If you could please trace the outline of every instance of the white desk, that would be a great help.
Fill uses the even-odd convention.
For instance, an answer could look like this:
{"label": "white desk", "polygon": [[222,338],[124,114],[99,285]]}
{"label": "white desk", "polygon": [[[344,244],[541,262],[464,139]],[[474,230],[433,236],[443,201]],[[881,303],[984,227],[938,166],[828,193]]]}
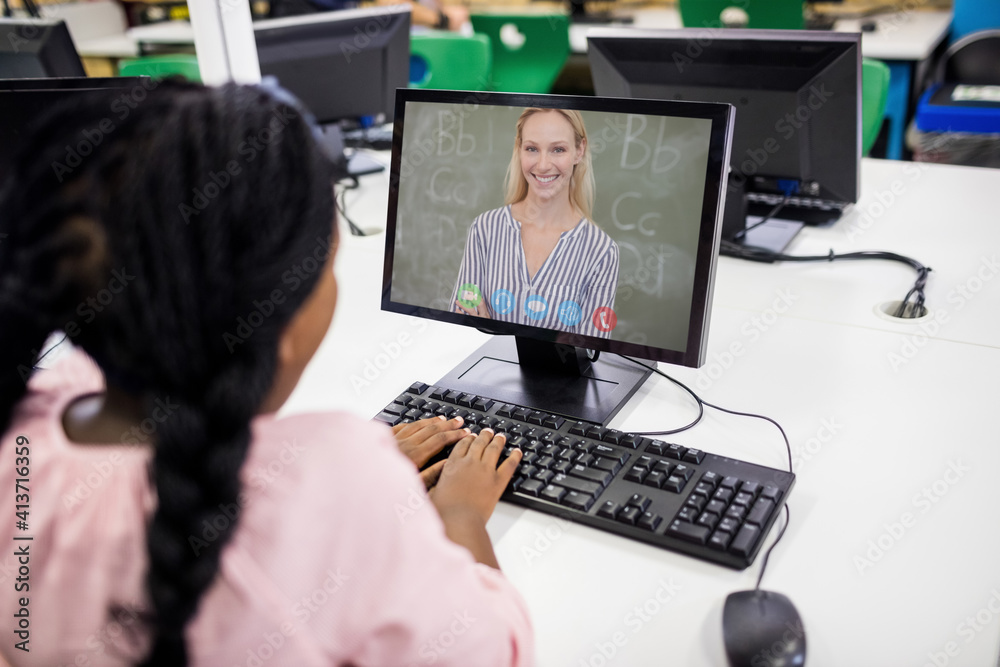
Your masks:
{"label": "white desk", "polygon": [[[771,559],[762,587],[787,593],[804,616],[811,667],[923,665],[951,648],[948,666],[995,666],[1000,642],[1000,596],[1000,511],[995,492],[1000,450],[995,418],[1000,368],[1000,276],[986,280],[961,310],[949,303],[948,292],[977,273],[978,257],[1000,251],[995,204],[1000,172],[932,165],[912,180],[906,162],[864,161],[864,195],[855,212],[829,229],[806,229],[790,250],[796,253],[878,247],[910,254],[935,268],[927,289],[931,311],[949,309],[953,323],[920,342],[909,362],[893,368],[887,357],[914,337],[912,325],[891,324],[871,313],[875,302],[901,297],[912,281],[911,269],[883,262],[766,266],[725,258],[720,261],[707,364],[699,370],[662,366],[710,400],[731,408],[763,412],[782,421],[792,442],[798,480],[790,498],[792,525]],[[608,665],[723,666],[720,612],[727,593],[752,587],[761,563],[737,572],[501,503],[489,525],[503,569],[528,600],[537,630],[538,665],[549,667],[605,664],[597,657],[619,631],[624,642]],[[370,418],[413,380],[435,381],[487,338],[473,330],[378,311],[384,237],[343,237],[336,268],[341,288],[335,323],[291,400],[289,411],[341,408]],[[784,446],[770,424],[709,411],[702,424],[673,441],[777,467],[785,464]],[[694,410],[681,391],[656,378],[649,380],[612,425],[635,430],[662,428],[688,421]],[[361,191],[348,193],[347,211],[361,226],[384,225],[386,174],[364,178]],[[863,235],[849,242],[846,230],[897,180],[908,186]],[[782,315],[769,310],[779,290],[790,290],[798,300]],[[720,355],[739,341],[744,351],[723,368]],[[655,600],[664,583],[679,587],[667,603]],[[919,497],[929,487],[935,503]],[[910,526],[898,530],[906,512]],[[881,556],[869,543],[884,545]]]}

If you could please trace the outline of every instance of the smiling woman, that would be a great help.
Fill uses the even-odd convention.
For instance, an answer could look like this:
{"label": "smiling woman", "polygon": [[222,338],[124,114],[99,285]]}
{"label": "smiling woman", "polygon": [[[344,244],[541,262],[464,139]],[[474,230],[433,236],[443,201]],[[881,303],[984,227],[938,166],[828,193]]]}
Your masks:
{"label": "smiling woman", "polygon": [[619,252],[616,243],[591,220],[595,187],[586,130],[581,114],[576,110],[526,108],[516,122],[514,147],[505,182],[505,206],[478,215],[470,228],[454,294],[455,312],[587,335],[609,337],[611,332],[599,330],[592,323],[591,314],[601,308],[613,308],[618,276]]}

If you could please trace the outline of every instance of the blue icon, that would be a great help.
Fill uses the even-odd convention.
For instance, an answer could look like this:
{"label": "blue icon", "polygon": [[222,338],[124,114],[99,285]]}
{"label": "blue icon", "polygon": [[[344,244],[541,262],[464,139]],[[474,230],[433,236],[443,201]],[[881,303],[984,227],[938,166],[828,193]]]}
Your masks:
{"label": "blue icon", "polygon": [[559,319],[564,325],[572,327],[578,324],[582,318],[582,308],[574,301],[570,300],[566,300],[559,305],[558,312]]}
{"label": "blue icon", "polygon": [[541,320],[545,318],[548,313],[548,305],[546,299],[539,295],[534,295],[527,298],[525,302],[524,309],[525,314],[531,319],[536,320]]}
{"label": "blue icon", "polygon": [[513,311],[515,304],[513,294],[509,291],[505,289],[498,289],[492,294],[491,303],[495,315],[505,315]]}

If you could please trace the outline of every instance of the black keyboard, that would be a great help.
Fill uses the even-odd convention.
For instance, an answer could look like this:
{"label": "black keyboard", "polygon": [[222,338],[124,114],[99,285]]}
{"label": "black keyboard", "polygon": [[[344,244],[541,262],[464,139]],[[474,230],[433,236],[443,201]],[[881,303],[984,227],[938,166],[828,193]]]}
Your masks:
{"label": "black keyboard", "polygon": [[796,479],[792,473],[721,456],[656,439],[612,429],[474,395],[415,382],[375,417],[390,425],[442,415],[450,419],[460,415],[474,433],[486,427],[507,435],[506,455],[517,446],[525,455],[502,499],[632,539],[738,569],[752,564]]}

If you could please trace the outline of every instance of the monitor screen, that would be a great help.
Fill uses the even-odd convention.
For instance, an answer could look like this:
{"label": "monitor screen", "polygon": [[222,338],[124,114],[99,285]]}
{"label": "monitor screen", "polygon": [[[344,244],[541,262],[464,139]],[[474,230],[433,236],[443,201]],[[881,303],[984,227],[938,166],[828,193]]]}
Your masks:
{"label": "monitor screen", "polygon": [[[154,85],[148,77],[122,77],[100,78],[74,77],[64,78],[0,80],[0,185],[10,170],[10,163],[21,148],[24,141],[30,134],[34,123],[44,116],[56,106],[78,95],[88,94],[101,90],[121,90],[121,95],[134,95],[134,99],[144,98],[146,89]],[[98,141],[102,133],[113,130],[115,123],[128,114],[130,100],[122,100],[116,91],[109,100],[108,117],[103,127],[93,128],[93,139],[82,138],[83,146],[67,147],[67,160],[70,164],[80,158],[80,152],[89,152],[91,142]]]}
{"label": "monitor screen", "polygon": [[410,13],[409,5],[346,10],[260,21],[253,23],[261,75],[276,77],[281,85],[300,98],[322,124],[331,124],[343,120],[356,120],[362,117],[384,115],[387,122],[392,120],[395,89],[408,86]]}
{"label": "monitor screen", "polygon": [[[390,184],[382,308],[514,336],[523,371],[529,347],[615,352],[690,366],[700,366],[704,358],[719,237],[719,220],[733,109],[730,105],[560,96],[404,90],[398,92]],[[478,392],[497,397],[498,386]],[[550,204],[572,202],[561,209]]]}
{"label": "monitor screen", "polygon": [[861,145],[860,34],[780,30],[626,30],[599,29],[588,32],[588,53],[596,94],[641,98],[727,102],[737,107],[729,191],[744,188],[751,203],[766,208],[788,198],[783,217],[815,223],[837,218],[846,206],[855,203],[859,197]]}
{"label": "monitor screen", "polygon": [[62,77],[85,76],[85,71],[65,23],[60,20],[26,19],[0,19],[0,79]]}

